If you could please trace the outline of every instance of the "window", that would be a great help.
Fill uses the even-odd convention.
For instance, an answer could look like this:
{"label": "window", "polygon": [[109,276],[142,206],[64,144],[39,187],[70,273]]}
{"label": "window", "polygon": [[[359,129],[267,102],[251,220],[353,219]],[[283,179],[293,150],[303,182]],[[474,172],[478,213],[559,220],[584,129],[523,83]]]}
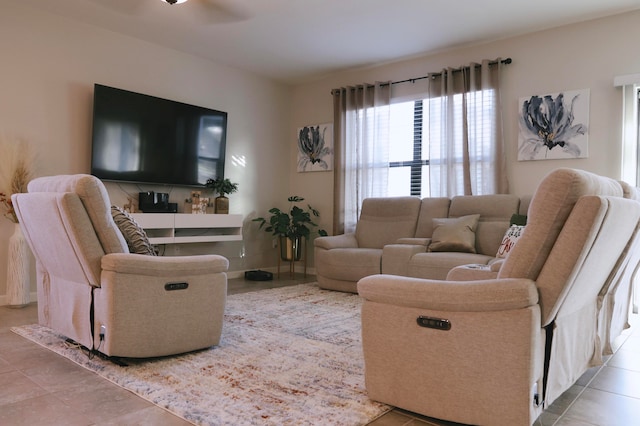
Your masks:
{"label": "window", "polygon": [[[447,167],[456,169],[456,193],[463,194],[463,169],[465,146],[463,115],[464,104],[462,93],[449,98],[424,99],[392,103],[390,110],[390,136],[388,196],[405,196],[410,195],[422,197],[431,196],[431,173],[438,180],[437,170]],[[468,153],[471,166],[471,180],[480,181],[492,173],[486,168],[491,166],[490,158],[496,138],[495,107],[495,93],[492,89],[467,93],[467,142],[469,146]],[[453,107],[450,112],[446,104],[452,98]]]}
{"label": "window", "polygon": [[[423,113],[423,100],[412,101],[392,104],[390,110],[390,137],[388,195],[393,196],[413,195],[422,197],[428,195],[429,161],[429,153],[427,140],[424,136]],[[422,196],[424,187],[426,194]]]}
{"label": "window", "polygon": [[638,147],[640,143],[640,121],[638,116],[640,109],[640,74],[631,75],[616,77],[613,84],[618,87],[622,87],[622,111],[623,115],[621,172],[622,176],[622,180],[634,186],[640,185],[639,170],[639,152]]}

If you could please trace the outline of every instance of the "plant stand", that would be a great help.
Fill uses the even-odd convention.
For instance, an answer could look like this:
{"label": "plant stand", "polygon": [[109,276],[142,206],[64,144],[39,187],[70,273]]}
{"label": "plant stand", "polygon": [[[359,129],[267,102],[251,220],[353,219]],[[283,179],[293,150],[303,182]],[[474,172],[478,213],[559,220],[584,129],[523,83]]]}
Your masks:
{"label": "plant stand", "polygon": [[[278,245],[277,249],[278,253],[277,272],[277,277],[280,278],[280,271],[281,263],[285,262],[289,262],[289,270],[290,278],[294,279],[295,269],[295,261],[302,261],[304,269],[304,277],[306,278],[307,263],[306,262],[306,239],[301,237],[299,241],[300,247],[299,249],[300,253],[300,257],[296,256],[296,250],[293,248],[291,240],[285,237],[280,237],[277,239]],[[283,246],[283,241],[285,241],[286,247]]]}

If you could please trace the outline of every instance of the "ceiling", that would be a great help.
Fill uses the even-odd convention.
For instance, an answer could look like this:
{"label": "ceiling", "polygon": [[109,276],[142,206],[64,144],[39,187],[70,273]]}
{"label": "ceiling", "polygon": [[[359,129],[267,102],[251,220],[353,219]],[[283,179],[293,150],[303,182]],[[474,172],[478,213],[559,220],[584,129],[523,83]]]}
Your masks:
{"label": "ceiling", "polygon": [[503,0],[189,0],[183,4],[170,5],[158,0],[13,0],[59,15],[210,59],[215,62],[239,68],[286,83],[295,84],[312,80],[333,72],[419,56],[456,47],[485,42],[632,10],[640,9],[640,0],[547,0],[525,1]]}

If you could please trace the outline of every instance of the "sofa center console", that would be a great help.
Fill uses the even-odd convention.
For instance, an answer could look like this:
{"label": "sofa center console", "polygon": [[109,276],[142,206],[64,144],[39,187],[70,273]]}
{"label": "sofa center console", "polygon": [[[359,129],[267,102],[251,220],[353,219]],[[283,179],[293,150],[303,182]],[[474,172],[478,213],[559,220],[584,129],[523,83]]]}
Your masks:
{"label": "sofa center console", "polygon": [[242,234],[243,216],[239,214],[195,214],[173,213],[135,213],[131,216],[146,232],[152,244],[167,244],[236,241],[242,240]]}

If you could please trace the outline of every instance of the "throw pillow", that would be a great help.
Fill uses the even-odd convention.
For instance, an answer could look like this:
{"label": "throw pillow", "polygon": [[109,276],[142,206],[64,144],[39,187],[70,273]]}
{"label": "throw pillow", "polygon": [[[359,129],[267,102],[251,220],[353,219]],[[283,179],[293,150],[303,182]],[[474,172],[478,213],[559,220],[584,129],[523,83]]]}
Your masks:
{"label": "throw pillow", "polygon": [[143,228],[124,210],[117,206],[111,206],[111,213],[115,223],[126,240],[130,253],[149,255],[156,255],[155,251],[150,243],[147,235]]}
{"label": "throw pillow", "polygon": [[464,252],[475,253],[475,233],[480,215],[476,214],[454,218],[437,218],[433,219],[433,228],[432,241],[428,249],[431,252]]}
{"label": "throw pillow", "polygon": [[496,255],[497,258],[506,258],[509,253],[515,245],[520,238],[526,226],[516,225],[511,225],[509,229],[506,232]]}
{"label": "throw pillow", "polygon": [[527,216],[514,213],[511,217],[510,221],[510,225],[516,225],[525,226],[527,222]]}

